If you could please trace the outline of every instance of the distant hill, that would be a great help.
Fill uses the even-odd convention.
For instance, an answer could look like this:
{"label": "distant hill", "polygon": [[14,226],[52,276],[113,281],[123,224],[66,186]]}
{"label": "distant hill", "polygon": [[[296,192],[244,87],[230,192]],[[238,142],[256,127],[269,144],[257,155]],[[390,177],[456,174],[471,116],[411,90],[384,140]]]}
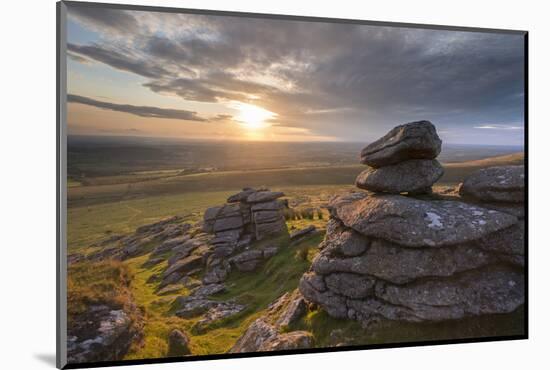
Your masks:
{"label": "distant hill", "polygon": [[482,159],[461,162],[445,163],[444,162],[444,166],[449,168],[456,167],[483,167],[505,165],[519,165],[524,163],[524,152],[512,153],[514,154],[496,156]]}

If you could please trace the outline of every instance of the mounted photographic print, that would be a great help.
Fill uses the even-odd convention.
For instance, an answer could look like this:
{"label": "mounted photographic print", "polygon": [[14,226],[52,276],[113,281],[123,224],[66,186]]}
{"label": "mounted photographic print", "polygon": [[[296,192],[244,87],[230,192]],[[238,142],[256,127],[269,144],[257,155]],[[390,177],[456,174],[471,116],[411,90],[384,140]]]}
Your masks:
{"label": "mounted photographic print", "polygon": [[69,368],[364,349],[527,338],[527,89],[527,32],[425,25],[61,1],[58,14],[58,367]]}

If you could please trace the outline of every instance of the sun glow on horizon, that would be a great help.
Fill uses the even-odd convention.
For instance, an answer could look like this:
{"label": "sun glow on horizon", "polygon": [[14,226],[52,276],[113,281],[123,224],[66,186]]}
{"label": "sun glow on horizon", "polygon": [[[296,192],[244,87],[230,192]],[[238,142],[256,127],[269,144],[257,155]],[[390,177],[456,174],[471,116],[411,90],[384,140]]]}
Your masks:
{"label": "sun glow on horizon", "polygon": [[239,111],[239,115],[235,116],[235,120],[246,128],[253,130],[264,128],[270,125],[265,121],[267,121],[277,116],[277,114],[257,106],[245,103],[239,103],[241,102],[235,104],[235,108]]}

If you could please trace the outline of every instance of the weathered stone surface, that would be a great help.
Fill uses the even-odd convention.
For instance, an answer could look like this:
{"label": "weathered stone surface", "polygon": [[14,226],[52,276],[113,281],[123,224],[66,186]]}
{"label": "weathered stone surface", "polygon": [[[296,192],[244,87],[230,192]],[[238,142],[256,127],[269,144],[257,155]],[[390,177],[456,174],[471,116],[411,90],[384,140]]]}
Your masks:
{"label": "weathered stone surface", "polygon": [[524,203],[502,203],[504,202],[498,203],[493,202],[487,203],[486,201],[482,203],[478,203],[481,207],[494,210],[501,212],[510,214],[516,216],[519,220],[524,219],[526,207]]}
{"label": "weathered stone surface", "polygon": [[168,356],[182,356],[191,354],[189,347],[190,340],[188,336],[183,332],[177,329],[173,329],[170,333],[168,342],[169,346],[168,352]]}
{"label": "weathered stone surface", "polygon": [[360,255],[370,246],[370,240],[353,230],[345,228],[340,222],[331,218],[325,239],[322,244],[323,255],[332,256],[337,256],[352,257]]}
{"label": "weathered stone surface", "polygon": [[279,315],[278,319],[275,322],[275,326],[280,327],[284,327],[286,328],[295,323],[302,317],[305,315],[307,309],[305,300],[297,289],[291,293],[286,293],[283,299],[287,301],[286,306]]}
{"label": "weathered stone surface", "polygon": [[310,332],[304,331],[292,331],[292,332],[280,334],[270,339],[264,343],[259,347],[258,351],[275,351],[297,349],[311,348],[314,344],[314,340],[313,336]]}
{"label": "weathered stone surface", "polygon": [[236,269],[243,272],[249,272],[255,270],[263,260],[263,250],[259,249],[254,249],[252,250],[246,251],[231,258],[230,261],[233,265],[234,264]]}
{"label": "weathered stone surface", "polygon": [[242,216],[238,214],[238,216],[229,217],[225,218],[218,218],[214,223],[213,230],[215,233],[228,230],[239,229],[244,225]]}
{"label": "weathered stone surface", "polygon": [[375,192],[384,192],[397,194],[404,192],[419,194],[425,192],[443,175],[444,171],[442,167],[437,160],[409,160],[396,164],[379,168],[370,168],[360,173],[356,180],[356,187]]}
{"label": "weathered stone surface", "polygon": [[253,204],[251,207],[251,211],[253,212],[260,211],[265,211],[270,210],[272,211],[279,210],[283,207],[279,200],[274,200],[272,201],[266,202]]}
{"label": "weathered stone surface", "polygon": [[163,274],[164,277],[168,276],[175,272],[177,272],[181,274],[185,274],[197,268],[202,266],[203,262],[202,256],[198,255],[191,255],[180,260],[175,263],[166,269]]}
{"label": "weathered stone surface", "polygon": [[274,337],[278,334],[277,328],[263,320],[258,319],[251,324],[243,335],[238,339],[236,343],[229,351],[229,353],[240,353],[257,352],[263,343]]}
{"label": "weathered stone surface", "polygon": [[230,264],[226,261],[224,263],[214,266],[207,271],[203,278],[203,284],[211,284],[220,283],[225,281],[231,270]]}
{"label": "weathered stone surface", "polygon": [[170,251],[174,248],[184,244],[186,242],[190,239],[190,235],[182,235],[177,237],[169,239],[165,241],[155,248],[151,254],[151,257],[153,257],[166,253]]}
{"label": "weathered stone surface", "polygon": [[246,200],[247,203],[260,203],[272,201],[279,198],[284,196],[284,193],[282,192],[263,191],[259,191],[249,195]]}
{"label": "weathered stone surface", "polygon": [[383,137],[370,144],[361,151],[361,163],[377,168],[394,164],[410,159],[435,159],[441,150],[441,141],[437,134],[435,127],[428,121],[418,121],[409,123],[395,127]]}
{"label": "weathered stone surface", "polygon": [[282,216],[280,211],[276,210],[272,211],[271,210],[268,210],[264,211],[257,211],[253,213],[253,219],[256,224],[267,223],[271,223],[276,222],[281,220]]}
{"label": "weathered stone surface", "polygon": [[[404,248],[383,240],[373,240],[371,245],[363,255],[349,258],[328,257],[324,251],[319,254],[312,263],[312,269],[317,273],[323,275],[332,274],[336,272],[346,272],[373,276],[380,279],[398,284],[410,282],[419,278],[436,276],[445,277],[459,272],[481,267],[496,261],[496,257],[472,245],[466,244],[443,248]],[[354,285],[354,281],[350,279],[350,284]]]}
{"label": "weathered stone surface", "polygon": [[260,223],[255,225],[256,229],[256,240],[263,240],[269,237],[280,235],[283,233],[288,233],[286,223],[282,215],[279,220],[269,223]]}
{"label": "weathered stone surface", "polygon": [[384,239],[407,247],[421,247],[425,246],[438,247],[468,242],[513,225],[517,222],[517,218],[511,215],[456,201],[425,201],[398,195],[372,195],[354,202],[347,202],[335,209],[337,217],[347,226],[368,237]]}
{"label": "weathered stone surface", "polygon": [[86,312],[80,314],[78,320],[69,323],[67,345],[67,355],[69,363],[76,363],[120,360],[128,350],[134,340],[139,337],[141,328],[140,324],[134,321],[126,310],[122,309],[112,309],[112,307],[101,305],[92,305],[87,308]]}
{"label": "weathered stone surface", "polygon": [[330,316],[337,318],[347,318],[348,315],[345,297],[330,290],[320,291],[314,287],[317,283],[315,274],[306,273],[301,277],[299,284],[299,290],[306,300],[314,302],[322,306]]}
{"label": "weathered stone surface", "polygon": [[457,319],[468,316],[475,315],[512,312],[524,303],[524,279],[523,274],[515,271],[502,269],[491,271],[480,271],[466,272],[452,281],[442,280],[432,280],[409,286],[404,286],[381,284],[376,288],[376,296],[384,301],[396,306],[407,307],[412,311],[411,321],[422,320],[430,320],[437,321],[449,319]]}
{"label": "weathered stone surface", "polygon": [[204,314],[203,318],[198,321],[193,327],[193,332],[201,333],[209,325],[215,322],[229,317],[237,314],[244,310],[247,306],[231,301],[226,302],[219,302],[215,305],[208,309],[208,311]]}
{"label": "weathered stone surface", "polygon": [[480,200],[487,201],[518,203],[524,201],[525,189],[524,165],[518,166],[504,166],[492,167],[479,170],[467,177],[461,186],[459,191],[461,196],[470,196]]}
{"label": "weathered stone surface", "polygon": [[310,348],[313,344],[313,339],[312,334],[304,331],[298,331],[284,332],[306,312],[306,305],[298,290],[290,293],[286,293],[270,305],[266,314],[253,322],[242,336],[237,341],[235,345],[230,349],[229,353],[239,353],[304,348]]}
{"label": "weathered stone surface", "polygon": [[331,273],[325,277],[326,287],[337,294],[343,295],[350,298],[363,298],[372,295],[376,280],[371,277],[352,273],[342,272],[344,273]]}
{"label": "weathered stone surface", "polygon": [[178,297],[175,301],[179,308],[175,314],[180,317],[185,318],[190,318],[198,316],[205,313],[212,307],[216,306],[219,302],[212,301],[201,297],[189,296]]}
{"label": "weathered stone surface", "polygon": [[511,255],[516,255],[523,256],[525,253],[525,226],[524,222],[519,222],[519,223],[499,232],[490,234],[482,238],[475,243],[480,248],[487,251]]}
{"label": "weathered stone surface", "polygon": [[211,239],[211,244],[215,245],[224,244],[236,244],[239,240],[242,234],[242,229],[237,229],[235,230],[230,230],[219,232],[217,232],[215,238]]}
{"label": "weathered stone surface", "polygon": [[354,319],[368,324],[374,319],[381,317],[392,320],[398,320],[415,322],[428,321],[441,321],[485,314],[508,313],[513,311],[524,303],[524,288],[523,274],[519,272],[500,268],[491,270],[473,270],[445,279],[427,279],[414,284],[396,285],[379,281],[375,285],[373,294],[361,299],[351,299],[330,291],[320,292],[314,289],[309,282],[311,275],[305,275],[300,282],[300,290],[306,299],[321,305],[332,317]]}

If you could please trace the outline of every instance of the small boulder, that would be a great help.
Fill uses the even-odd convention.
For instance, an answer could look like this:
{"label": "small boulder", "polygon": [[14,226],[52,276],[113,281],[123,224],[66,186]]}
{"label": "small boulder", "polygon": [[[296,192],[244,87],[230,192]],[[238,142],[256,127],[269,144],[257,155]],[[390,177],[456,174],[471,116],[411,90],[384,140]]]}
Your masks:
{"label": "small boulder", "polygon": [[168,356],[183,356],[191,354],[189,347],[190,342],[189,338],[186,334],[181,331],[177,329],[173,329],[170,333],[168,343],[169,343]]}

